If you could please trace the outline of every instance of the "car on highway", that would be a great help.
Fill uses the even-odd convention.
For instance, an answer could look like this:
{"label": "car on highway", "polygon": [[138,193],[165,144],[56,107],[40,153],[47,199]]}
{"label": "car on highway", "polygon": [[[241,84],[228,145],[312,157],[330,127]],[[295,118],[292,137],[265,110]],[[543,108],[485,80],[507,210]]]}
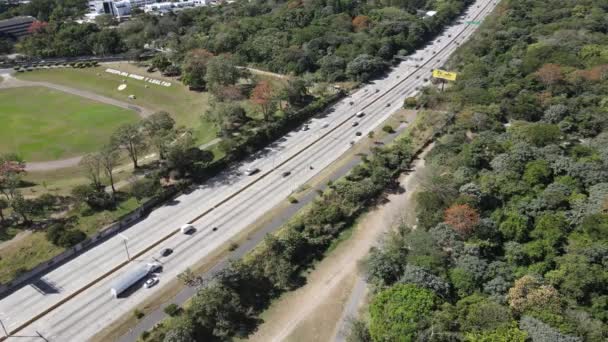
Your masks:
{"label": "car on highway", "polygon": [[163,248],[165,249],[161,250],[160,255],[162,257],[166,257],[173,253],[173,250],[170,248]]}
{"label": "car on highway", "polygon": [[359,111],[356,115],[356,117],[362,118],[361,117],[365,116],[365,112],[364,111]]}
{"label": "car on highway", "polygon": [[286,171],[282,173],[282,177],[288,177],[291,173],[291,171]]}
{"label": "car on highway", "polygon": [[359,125],[360,124],[356,121],[355,121],[353,122],[352,123],[352,127],[355,127]]}
{"label": "car on highway", "polygon": [[247,176],[251,176],[259,172],[261,170],[258,168],[252,167],[245,169],[245,173]]}
{"label": "car on highway", "polygon": [[390,107],[391,103],[388,103],[387,102],[386,107]]}
{"label": "car on highway", "polygon": [[147,265],[149,274],[161,272],[163,265],[158,262],[152,262],[154,263],[150,263]]}
{"label": "car on highway", "polygon": [[324,122],[324,124],[323,122],[321,128],[326,128],[330,125],[329,124],[328,122]]}
{"label": "car on highway", "polygon": [[159,278],[157,277],[150,277],[144,284],[144,285],[146,288],[150,288],[154,286],[159,283]]}
{"label": "car on highway", "polygon": [[216,227],[213,227],[212,230],[214,232],[218,230],[220,228]]}
{"label": "car on highway", "polygon": [[304,125],[302,128],[303,131],[308,131],[310,129],[308,125]]}
{"label": "car on highway", "polygon": [[362,134],[362,132],[359,132],[359,131],[354,134],[357,136],[361,136]]}
{"label": "car on highway", "polygon": [[351,105],[354,105],[354,103],[355,102],[351,101],[350,100],[349,105],[353,106]]}
{"label": "car on highway", "polygon": [[191,224],[184,224],[180,229],[183,234],[190,234],[194,232],[195,231],[195,227]]}

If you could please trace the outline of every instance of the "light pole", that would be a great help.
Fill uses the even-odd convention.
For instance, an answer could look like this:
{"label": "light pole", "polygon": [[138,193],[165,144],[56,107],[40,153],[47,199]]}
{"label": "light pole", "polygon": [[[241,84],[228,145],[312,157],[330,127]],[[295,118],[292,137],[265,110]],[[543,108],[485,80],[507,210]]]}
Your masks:
{"label": "light pole", "polygon": [[123,239],[123,241],[128,260],[130,261],[130,255],[128,249],[127,241],[130,240],[125,235],[121,234],[118,235]]}

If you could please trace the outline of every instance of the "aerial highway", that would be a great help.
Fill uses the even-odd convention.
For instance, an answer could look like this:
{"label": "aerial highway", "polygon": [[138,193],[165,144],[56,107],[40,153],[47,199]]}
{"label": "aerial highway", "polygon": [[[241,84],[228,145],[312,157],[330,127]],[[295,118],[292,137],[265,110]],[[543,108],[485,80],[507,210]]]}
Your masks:
{"label": "aerial highway", "polygon": [[[276,143],[200,186],[192,192],[180,196],[162,206],[121,234],[113,237],[46,274],[38,281],[21,288],[0,301],[0,318],[9,332],[21,341],[40,341],[39,333],[49,341],[84,341],[125,314],[129,314],[171,279],[228,242],[265,213],[283,201],[294,191],[352,147],[350,143],[363,139],[402,106],[405,97],[414,95],[418,89],[429,82],[432,69],[441,67],[455,49],[478,28],[464,21],[481,21],[494,9],[495,1],[477,0],[457,22],[424,48],[414,53],[388,73],[386,77],[367,84],[333,106],[325,113],[311,120],[307,129],[301,128],[288,134]],[[117,299],[110,294],[111,283],[141,263],[150,263],[156,260],[163,265],[159,284],[149,289],[138,288]],[[179,228],[186,223],[192,223],[197,230],[191,235],[182,234]],[[158,255],[163,248],[173,248],[173,253],[166,257]],[[255,175],[247,175],[247,169],[260,169]],[[364,116],[356,117],[358,112],[364,112]]]}

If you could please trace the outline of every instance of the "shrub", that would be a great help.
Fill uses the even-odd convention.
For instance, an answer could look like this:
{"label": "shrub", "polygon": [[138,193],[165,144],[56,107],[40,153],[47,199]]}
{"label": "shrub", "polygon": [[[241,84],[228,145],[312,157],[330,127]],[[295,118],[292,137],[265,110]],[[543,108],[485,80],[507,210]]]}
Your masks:
{"label": "shrub", "polygon": [[171,303],[165,307],[163,311],[168,315],[174,317],[172,316],[176,316],[181,313],[181,308],[176,304],[175,303]]}
{"label": "shrub", "polygon": [[289,196],[288,199],[289,202],[293,204],[298,203],[298,199],[297,198],[293,196]]}
{"label": "shrub", "polygon": [[133,315],[138,319],[140,319],[144,317],[145,315],[141,310],[137,309],[136,308],[133,312]]}
{"label": "shrub", "polygon": [[393,127],[389,125],[384,125],[386,126],[383,126],[382,130],[387,133],[391,134],[395,132],[394,131]]}
{"label": "shrub", "polygon": [[417,105],[417,99],[414,97],[407,97],[404,101],[404,108],[415,108]]}

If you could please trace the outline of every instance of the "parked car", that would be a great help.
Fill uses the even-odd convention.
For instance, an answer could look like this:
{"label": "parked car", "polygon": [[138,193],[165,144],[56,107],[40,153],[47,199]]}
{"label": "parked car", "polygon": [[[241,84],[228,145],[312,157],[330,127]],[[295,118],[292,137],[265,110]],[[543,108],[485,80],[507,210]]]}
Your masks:
{"label": "parked car", "polygon": [[357,113],[356,116],[357,117],[361,118],[361,117],[365,116],[365,112],[361,111]]}
{"label": "parked car", "polygon": [[352,127],[355,127],[359,125],[360,124],[356,121],[355,121],[353,122],[352,123]]}

